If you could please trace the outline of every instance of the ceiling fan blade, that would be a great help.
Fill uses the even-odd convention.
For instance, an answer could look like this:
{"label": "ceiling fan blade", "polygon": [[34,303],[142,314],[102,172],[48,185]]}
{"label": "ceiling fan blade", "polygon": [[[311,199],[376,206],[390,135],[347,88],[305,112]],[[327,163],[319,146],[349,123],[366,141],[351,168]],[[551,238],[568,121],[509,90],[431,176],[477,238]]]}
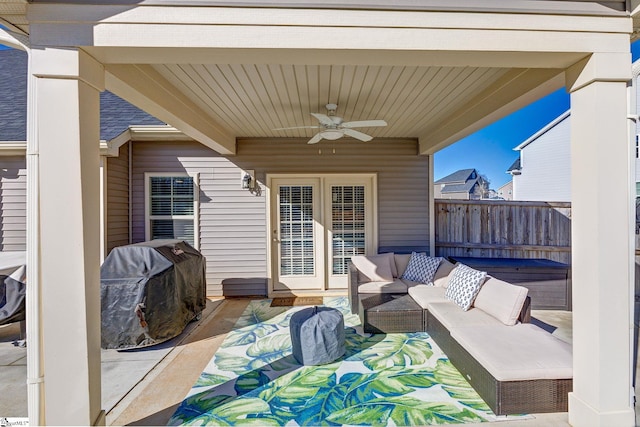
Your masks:
{"label": "ceiling fan blade", "polygon": [[365,142],[369,141],[373,139],[371,136],[358,131],[351,129],[347,128],[342,130],[344,134]]}
{"label": "ceiling fan blade", "polygon": [[368,127],[380,127],[387,126],[386,121],[382,120],[366,120],[362,121],[356,121],[342,122],[341,127],[345,128]]}
{"label": "ceiling fan blade", "polygon": [[321,124],[328,126],[332,126],[334,125],[334,121],[328,116],[324,114],[316,113],[311,113],[311,115],[317,119]]}
{"label": "ceiling fan blade", "polygon": [[319,142],[319,141],[323,139],[319,132],[318,134],[315,135],[306,143],[311,144],[315,144]]}
{"label": "ceiling fan blade", "polygon": [[302,129],[318,129],[323,128],[320,126],[299,126],[295,127],[289,127],[270,129],[274,131],[281,130]]}

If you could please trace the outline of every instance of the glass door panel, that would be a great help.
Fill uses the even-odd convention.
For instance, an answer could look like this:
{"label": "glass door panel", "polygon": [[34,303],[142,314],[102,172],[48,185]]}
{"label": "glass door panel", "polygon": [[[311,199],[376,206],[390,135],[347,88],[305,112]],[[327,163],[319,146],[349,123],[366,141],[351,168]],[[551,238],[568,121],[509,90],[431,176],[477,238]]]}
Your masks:
{"label": "glass door panel", "polygon": [[274,186],[276,197],[276,227],[273,231],[274,235],[273,242],[274,246],[273,253],[277,254],[276,277],[274,284],[274,290],[316,290],[324,288],[324,256],[323,251],[324,243],[319,196],[319,180],[306,178],[298,179],[274,179]]}
{"label": "glass door panel", "polygon": [[347,274],[347,263],[353,255],[364,255],[366,247],[365,242],[365,202],[364,198],[365,190],[364,186],[336,186],[331,186],[331,208],[332,216],[331,220],[332,240],[331,238],[333,260],[331,274],[336,275]]}
{"label": "glass door panel", "polygon": [[372,207],[373,189],[372,176],[347,176],[341,177],[326,178],[326,206],[327,230],[329,246],[327,250],[328,270],[328,289],[343,289],[347,287],[348,263],[352,256],[370,253],[375,253],[375,245],[373,237],[373,228],[375,212]]}

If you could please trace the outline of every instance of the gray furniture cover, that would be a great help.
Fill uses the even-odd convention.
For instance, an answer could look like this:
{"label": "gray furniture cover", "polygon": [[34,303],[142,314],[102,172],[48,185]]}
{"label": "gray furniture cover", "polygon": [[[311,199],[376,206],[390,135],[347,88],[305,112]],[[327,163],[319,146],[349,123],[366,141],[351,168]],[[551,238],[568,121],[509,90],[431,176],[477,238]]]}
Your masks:
{"label": "gray furniture cover", "polygon": [[5,274],[0,270],[0,325],[2,325],[25,320],[26,316],[26,306],[25,302],[26,298],[26,266],[22,266],[13,271],[11,274]]}
{"label": "gray furniture cover", "polygon": [[292,352],[295,359],[302,365],[319,365],[333,362],[345,354],[345,336],[343,315],[338,309],[328,307],[317,306],[301,310],[293,314],[290,320],[290,329],[292,344]]}
{"label": "gray furniture cover", "polygon": [[101,268],[101,310],[102,322],[101,344],[103,349],[124,349],[139,348],[160,343],[179,335],[188,323],[198,317],[205,307],[206,299],[205,258],[195,249],[186,242],[177,240],[154,240],[149,242],[145,242],[114,248],[106,258]]}

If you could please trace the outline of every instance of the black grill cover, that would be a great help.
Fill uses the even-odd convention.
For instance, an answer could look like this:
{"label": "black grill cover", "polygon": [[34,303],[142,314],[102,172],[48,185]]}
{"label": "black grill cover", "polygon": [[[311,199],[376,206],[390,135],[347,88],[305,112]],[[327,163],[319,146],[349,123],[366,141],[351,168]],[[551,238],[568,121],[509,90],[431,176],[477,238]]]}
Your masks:
{"label": "black grill cover", "polygon": [[101,344],[103,349],[122,349],[139,348],[160,343],[179,335],[188,323],[198,317],[205,307],[206,299],[205,257],[185,241],[173,240],[154,240],[149,242],[145,242],[114,248],[106,258],[101,268],[101,312],[102,322]]}

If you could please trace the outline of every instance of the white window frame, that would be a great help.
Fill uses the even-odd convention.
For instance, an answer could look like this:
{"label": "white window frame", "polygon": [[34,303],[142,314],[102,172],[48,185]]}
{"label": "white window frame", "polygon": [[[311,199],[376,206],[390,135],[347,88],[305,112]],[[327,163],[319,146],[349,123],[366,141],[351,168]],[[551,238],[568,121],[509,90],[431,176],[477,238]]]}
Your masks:
{"label": "white window frame", "polygon": [[[145,172],[144,177],[145,214],[145,240],[149,241],[151,237],[151,220],[150,179],[153,177],[168,177],[172,178],[177,177],[190,177],[193,179],[194,189],[194,215],[183,215],[175,216],[175,219],[193,219],[194,233],[194,248],[199,250],[200,237],[199,222],[199,194],[200,190],[199,179],[199,173],[160,172]],[[162,216],[168,219],[174,219],[174,215],[170,216]]]}

